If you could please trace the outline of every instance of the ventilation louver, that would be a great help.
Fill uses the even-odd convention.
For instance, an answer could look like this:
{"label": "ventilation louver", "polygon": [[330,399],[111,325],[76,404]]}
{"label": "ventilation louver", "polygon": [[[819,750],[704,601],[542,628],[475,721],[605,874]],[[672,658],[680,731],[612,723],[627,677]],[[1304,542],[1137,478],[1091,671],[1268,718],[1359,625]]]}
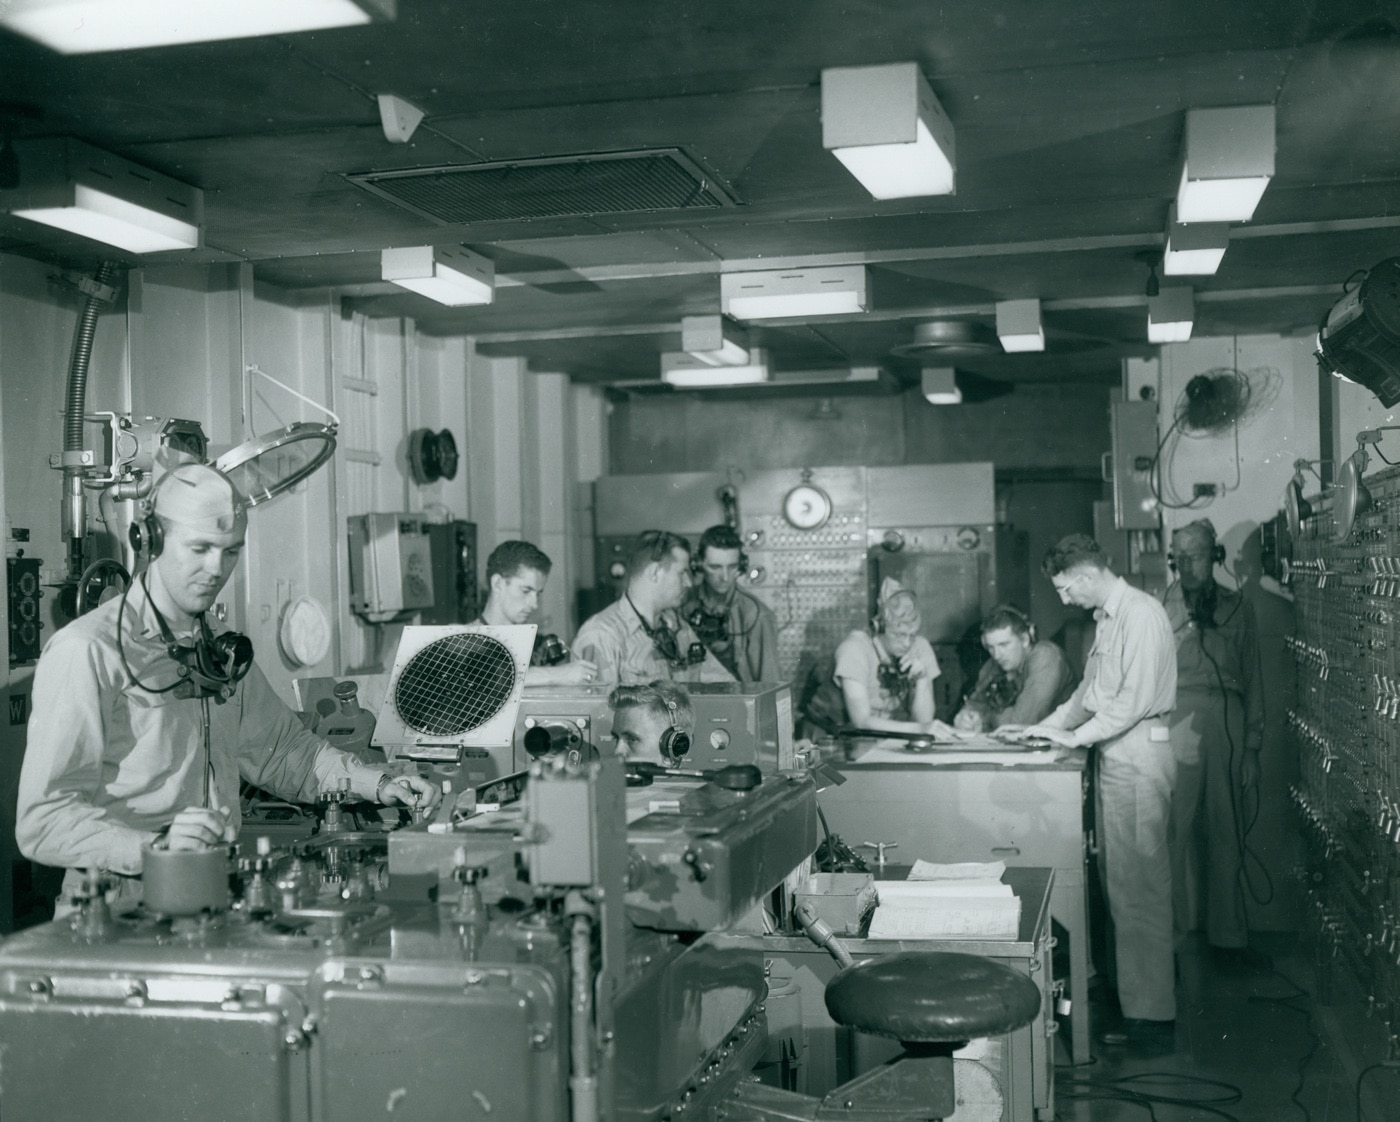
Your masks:
{"label": "ventilation louver", "polygon": [[364,189],[429,220],[445,225],[685,209],[710,209],[735,205],[736,200],[706,171],[677,148],[590,154],[351,174],[345,177]]}

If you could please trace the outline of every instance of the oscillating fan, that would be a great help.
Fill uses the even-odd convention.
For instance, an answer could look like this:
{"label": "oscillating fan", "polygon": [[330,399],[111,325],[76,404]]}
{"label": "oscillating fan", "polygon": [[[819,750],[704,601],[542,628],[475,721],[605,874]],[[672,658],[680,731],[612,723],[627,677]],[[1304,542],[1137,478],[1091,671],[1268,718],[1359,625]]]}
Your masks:
{"label": "oscillating fan", "polygon": [[374,741],[390,755],[422,760],[457,761],[467,748],[496,749],[510,748],[535,632],[534,625],[508,626],[451,625],[406,627],[398,647],[385,701],[377,718]]}

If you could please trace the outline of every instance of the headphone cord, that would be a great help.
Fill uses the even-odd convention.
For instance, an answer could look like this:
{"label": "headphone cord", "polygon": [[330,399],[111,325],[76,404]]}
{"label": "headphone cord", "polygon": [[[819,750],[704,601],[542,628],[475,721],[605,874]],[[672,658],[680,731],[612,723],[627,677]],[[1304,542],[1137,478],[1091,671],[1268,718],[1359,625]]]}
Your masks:
{"label": "headphone cord", "polygon": [[[124,649],[123,632],[124,616],[127,606],[130,584],[123,591],[119,605],[117,624],[117,646],[120,660],[123,668],[136,686],[146,692],[155,695],[170,693],[180,685],[183,679],[178,678],[174,683],[162,688],[151,687],[142,682],[129,663]],[[145,571],[139,578],[148,603],[162,624],[164,620],[151,599]]]}

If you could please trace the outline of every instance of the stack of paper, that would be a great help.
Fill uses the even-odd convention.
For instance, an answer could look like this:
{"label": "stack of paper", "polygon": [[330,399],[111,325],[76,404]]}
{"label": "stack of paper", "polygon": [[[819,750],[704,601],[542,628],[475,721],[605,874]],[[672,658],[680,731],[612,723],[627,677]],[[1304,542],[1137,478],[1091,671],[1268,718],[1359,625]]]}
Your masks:
{"label": "stack of paper", "polygon": [[1000,879],[1005,863],[940,865],[919,861],[906,881],[877,881],[879,902],[870,922],[869,939],[1014,939],[1020,926],[1020,899]]}

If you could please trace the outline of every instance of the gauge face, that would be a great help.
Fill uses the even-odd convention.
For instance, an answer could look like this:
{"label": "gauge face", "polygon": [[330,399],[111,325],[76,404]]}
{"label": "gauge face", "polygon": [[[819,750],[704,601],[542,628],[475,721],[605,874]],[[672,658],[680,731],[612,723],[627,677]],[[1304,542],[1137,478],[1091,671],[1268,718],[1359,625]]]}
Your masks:
{"label": "gauge face", "polygon": [[803,530],[813,530],[823,525],[831,515],[832,505],[830,498],[823,490],[811,484],[804,483],[797,486],[787,493],[783,503],[783,516],[793,527]]}

